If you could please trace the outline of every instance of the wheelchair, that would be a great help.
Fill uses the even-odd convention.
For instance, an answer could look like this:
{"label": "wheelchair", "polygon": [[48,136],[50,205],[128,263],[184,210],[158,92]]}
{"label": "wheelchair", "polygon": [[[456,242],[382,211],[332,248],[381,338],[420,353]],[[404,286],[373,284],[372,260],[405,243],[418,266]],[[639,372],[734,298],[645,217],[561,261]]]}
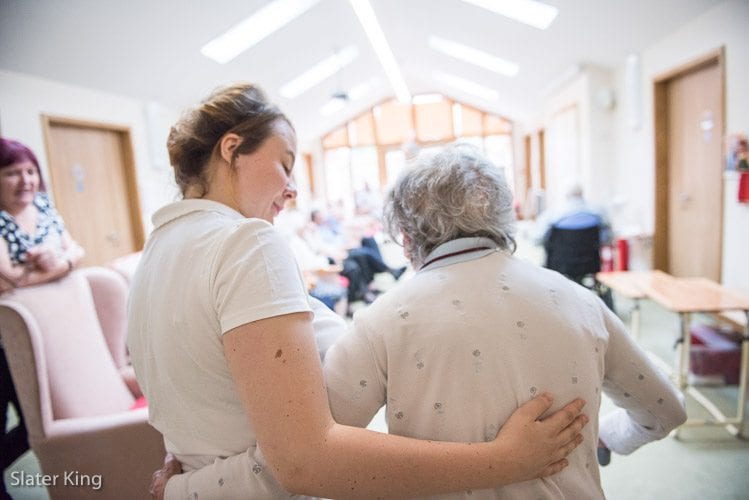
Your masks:
{"label": "wheelchair", "polygon": [[596,279],[596,274],[601,270],[600,259],[600,240],[601,228],[599,225],[576,229],[561,228],[553,225],[543,246],[546,252],[546,260],[545,267],[558,272],[595,293],[600,297],[609,309],[615,312],[611,290]]}

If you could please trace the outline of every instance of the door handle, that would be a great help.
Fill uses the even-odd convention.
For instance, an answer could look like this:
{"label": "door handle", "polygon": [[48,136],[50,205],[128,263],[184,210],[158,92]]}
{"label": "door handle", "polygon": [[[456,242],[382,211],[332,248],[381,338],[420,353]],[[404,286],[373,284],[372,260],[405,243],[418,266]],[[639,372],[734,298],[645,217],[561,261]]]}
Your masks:
{"label": "door handle", "polygon": [[104,237],[115,247],[119,247],[120,241],[120,239],[117,232],[110,232]]}
{"label": "door handle", "polygon": [[681,207],[684,208],[690,203],[692,198],[690,194],[682,192],[678,194],[678,201]]}

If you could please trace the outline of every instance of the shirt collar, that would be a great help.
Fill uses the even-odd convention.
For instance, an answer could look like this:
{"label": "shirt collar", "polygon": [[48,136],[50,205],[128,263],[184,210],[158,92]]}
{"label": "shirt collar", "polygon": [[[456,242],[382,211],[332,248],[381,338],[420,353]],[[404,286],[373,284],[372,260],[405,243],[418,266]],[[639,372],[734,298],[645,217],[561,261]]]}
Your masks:
{"label": "shirt collar", "polygon": [[[438,246],[425,258],[424,262],[429,263],[428,267],[420,269],[426,271],[458,263],[477,259],[499,250],[499,246],[496,242],[489,238],[483,237],[466,237],[449,241]],[[469,250],[476,249],[486,247],[488,248],[474,251]],[[454,253],[460,253],[457,255],[449,255]]]}
{"label": "shirt collar", "polygon": [[155,230],[178,218],[194,212],[213,212],[235,219],[245,219],[240,213],[224,204],[215,201],[203,199],[184,199],[165,206],[156,211],[151,219]]}

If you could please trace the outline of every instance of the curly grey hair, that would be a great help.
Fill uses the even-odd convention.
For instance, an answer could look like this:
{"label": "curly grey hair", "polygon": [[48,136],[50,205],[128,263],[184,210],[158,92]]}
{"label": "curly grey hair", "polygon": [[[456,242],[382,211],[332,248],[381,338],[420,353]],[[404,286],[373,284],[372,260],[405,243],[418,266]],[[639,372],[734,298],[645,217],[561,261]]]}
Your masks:
{"label": "curly grey hair", "polygon": [[401,233],[410,239],[410,259],[415,268],[421,267],[429,253],[441,244],[462,237],[489,237],[503,249],[511,253],[515,251],[515,216],[513,208],[513,196],[501,169],[494,165],[472,145],[453,143],[443,148],[436,154],[421,154],[410,163],[388,194],[384,210],[384,216],[388,232],[397,242]]}

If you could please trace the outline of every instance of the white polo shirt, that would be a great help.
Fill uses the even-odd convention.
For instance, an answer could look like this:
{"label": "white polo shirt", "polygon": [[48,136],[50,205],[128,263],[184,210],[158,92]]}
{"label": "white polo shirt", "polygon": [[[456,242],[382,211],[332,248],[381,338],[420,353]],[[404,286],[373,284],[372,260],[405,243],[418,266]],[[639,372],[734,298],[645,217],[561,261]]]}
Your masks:
{"label": "white polo shirt", "polygon": [[[300,272],[286,242],[266,221],[246,218],[227,206],[207,200],[191,199],[177,202],[160,209],[153,218],[155,228],[146,245],[132,284],[129,308],[128,345],[138,379],[149,404],[149,420],[165,437],[166,448],[181,461],[185,470],[203,467],[215,459],[249,451],[255,475],[263,475],[264,465],[261,457],[252,457],[256,452],[256,439],[235,387],[224,354],[221,335],[241,325],[273,316],[312,310]],[[269,473],[268,492],[276,491]]]}

